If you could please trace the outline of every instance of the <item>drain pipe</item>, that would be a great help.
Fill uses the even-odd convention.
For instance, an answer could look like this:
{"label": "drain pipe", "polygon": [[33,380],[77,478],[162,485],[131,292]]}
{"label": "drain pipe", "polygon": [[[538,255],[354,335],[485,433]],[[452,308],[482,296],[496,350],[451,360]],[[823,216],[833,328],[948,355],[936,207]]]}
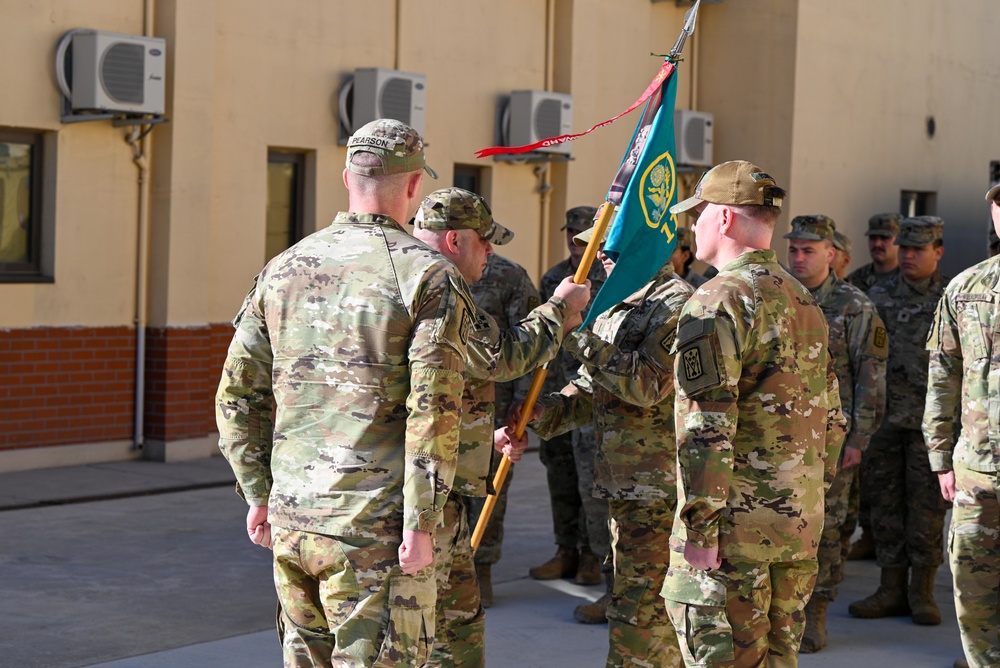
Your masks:
{"label": "drain pipe", "polygon": [[[151,146],[149,135],[152,126],[143,132],[140,126],[134,126],[125,138],[133,150],[133,160],[138,170],[137,179],[138,193],[137,224],[137,250],[135,291],[135,316],[134,321],[136,333],[133,450],[142,450],[144,443],[144,414],[146,335],[148,312],[149,218],[149,194],[150,190],[149,167],[149,157]],[[144,0],[144,36],[153,36],[154,0]]]}
{"label": "drain pipe", "polygon": [[[538,181],[537,190],[540,196],[540,251],[538,273],[540,278],[549,269],[551,248],[550,224],[551,212],[551,191],[553,187],[550,178],[549,163],[544,163],[533,170]],[[555,27],[555,0],[546,0],[545,68],[544,73],[544,90],[549,91],[553,90],[554,80],[554,49]]]}

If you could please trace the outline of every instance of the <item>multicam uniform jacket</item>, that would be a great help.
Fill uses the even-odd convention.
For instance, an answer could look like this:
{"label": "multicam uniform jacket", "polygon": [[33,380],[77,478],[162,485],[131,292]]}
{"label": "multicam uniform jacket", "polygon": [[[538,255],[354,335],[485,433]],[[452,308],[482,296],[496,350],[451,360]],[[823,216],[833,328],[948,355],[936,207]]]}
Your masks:
{"label": "multicam uniform jacket", "polygon": [[879,427],[885,411],[885,375],[888,346],[887,332],[871,300],[859,289],[843,281],[831,272],[827,279],[818,287],[810,291],[822,309],[829,327],[829,346],[839,384],[841,408],[847,423],[847,438],[844,445],[865,451],[871,436]]}
{"label": "multicam uniform jacket", "polygon": [[[557,357],[556,361],[549,365],[549,369],[543,389],[544,393],[560,391],[570,381],[575,378],[579,365],[568,353],[562,352]],[[540,291],[541,299],[546,300],[551,297],[555,289],[564,278],[575,275],[576,270],[572,266],[571,262],[568,258],[549,269],[541,279]],[[587,277],[591,282],[591,303],[607,278],[603,265],[599,262],[593,262]],[[589,310],[585,308],[581,316],[585,319]]]}
{"label": "multicam uniform jacket", "polygon": [[851,272],[846,278],[846,281],[863,291],[867,293],[874,285],[899,274],[899,267],[889,272],[881,274],[876,272],[873,263],[869,263]]}
{"label": "multicam uniform jacket", "polygon": [[927,344],[930,356],[926,403],[923,419],[923,430],[933,472],[953,470],[953,463],[958,463],[974,471],[993,472],[1000,470],[1000,350],[998,322],[1000,298],[1000,257],[994,257],[965,270],[949,284],[939,304]]}
{"label": "multicam uniform jacket", "polygon": [[916,285],[908,284],[899,273],[885,281],[876,284],[867,294],[876,306],[889,334],[889,352],[886,376],[887,397],[885,424],[900,428],[917,430],[921,429],[927,386],[929,355],[925,346],[938,302],[949,280],[938,272]]}
{"label": "multicam uniform jacket", "polygon": [[234,322],[236,329],[217,394],[217,418],[221,447],[235,473],[242,493],[250,505],[268,505],[270,523],[289,529],[339,535],[399,532],[405,529],[432,531],[438,525],[455,473],[467,341],[473,333],[474,309],[466,284],[453,264],[406,233],[395,220],[383,215],[339,213],[329,227],[313,234],[267,263]]}
{"label": "multicam uniform jacket", "polygon": [[595,487],[602,497],[612,499],[666,499],[673,502],[676,497],[676,453],[674,441],[673,406],[674,393],[672,348],[681,307],[693,293],[693,288],[676,274],[668,262],[648,284],[596,319],[590,331],[575,332],[567,337],[564,349],[583,364],[578,377],[563,389],[544,398],[545,415],[531,426],[542,438],[549,438],[594,421],[598,448],[595,467]]}
{"label": "multicam uniform jacket", "polygon": [[807,290],[778,265],[773,250],[745,252],[696,292],[683,308],[676,340],[676,375],[679,389],[676,404],[677,445],[681,474],[681,487],[673,538],[682,545],[686,541],[704,549],[719,545],[719,557],[765,562],[815,558],[823,526],[825,488],[834,477],[845,433],[833,363],[827,347],[828,328],[823,314]]}

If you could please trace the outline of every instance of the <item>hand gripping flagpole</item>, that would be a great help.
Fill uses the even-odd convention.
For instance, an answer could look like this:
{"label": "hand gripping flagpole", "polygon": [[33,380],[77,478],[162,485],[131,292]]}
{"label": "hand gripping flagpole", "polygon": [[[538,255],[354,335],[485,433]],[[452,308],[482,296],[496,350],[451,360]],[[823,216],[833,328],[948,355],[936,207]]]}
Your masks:
{"label": "hand gripping flagpole", "polygon": [[[593,262],[624,191],[624,185],[630,177],[635,165],[623,160],[606,199],[597,213],[592,234],[573,280],[577,284],[585,283]],[[657,76],[642,97],[625,112],[612,120],[595,126],[591,130],[609,123],[635,108],[653,94],[671,73],[688,38],[694,31],[700,0],[696,1],[685,15],[684,25],[678,39]],[[494,493],[488,495],[471,539],[473,554],[477,551],[511,466],[510,459],[504,454],[493,481]],[[516,439],[522,439],[547,375],[547,364],[537,369],[522,407],[515,433]],[[503,150],[488,149],[479,152],[480,156],[489,155]],[[559,137],[555,143],[572,140],[581,135]],[[648,105],[644,117],[651,121],[653,109]],[[516,147],[512,152],[529,147]],[[631,144],[625,154],[629,155]]]}

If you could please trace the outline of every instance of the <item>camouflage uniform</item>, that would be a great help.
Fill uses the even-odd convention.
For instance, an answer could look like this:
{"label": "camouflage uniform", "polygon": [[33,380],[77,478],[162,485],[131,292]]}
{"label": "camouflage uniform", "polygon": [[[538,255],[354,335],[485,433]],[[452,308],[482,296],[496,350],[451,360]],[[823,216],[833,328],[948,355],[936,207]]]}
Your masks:
{"label": "camouflage uniform", "polygon": [[474,306],[464,281],[454,266],[405,232],[395,221],[384,215],[339,213],[329,227],[313,234],[267,263],[234,322],[236,328],[216,398],[220,446],[235,472],[241,493],[251,506],[267,505],[274,538],[275,581],[280,604],[286,665],[324,665],[338,661],[369,665],[421,665],[428,657],[434,632],[435,583],[430,566],[414,577],[401,573],[397,553],[403,529],[433,532],[439,524],[455,476],[463,375]]}
{"label": "camouflage uniform", "polygon": [[[494,254],[489,257],[487,267],[481,279],[471,286],[472,295],[478,309],[491,315],[502,329],[512,327],[526,317],[539,303],[539,294],[527,273],[521,266],[501,256]],[[475,556],[475,563],[495,564],[500,560],[508,492],[514,470],[513,465],[507,475],[506,482],[499,495]],[[523,400],[527,393],[531,378],[527,376],[519,380],[495,384],[495,427],[503,427],[508,408],[515,400]],[[469,497],[465,500],[468,507],[470,526],[475,527],[485,502],[483,497]],[[491,479],[495,474],[501,458],[497,452],[494,456],[490,472]]]}
{"label": "camouflage uniform", "polygon": [[[540,445],[540,457],[546,468],[551,503],[556,544],[562,547],[589,549],[601,559],[610,550],[610,540],[607,527],[607,502],[592,496],[593,472],[593,458],[596,451],[596,440],[592,425],[587,425],[568,434],[564,434],[551,440],[543,440]],[[561,352],[550,366],[543,389],[544,393],[557,392],[577,376],[578,363],[566,353]],[[577,273],[570,260],[566,259],[550,269],[541,280],[540,293],[543,300],[548,299],[563,279]],[[596,296],[607,277],[601,263],[594,262],[587,277],[591,282],[591,295]]]}
{"label": "camouflage uniform", "polygon": [[[803,611],[817,572],[816,556],[823,526],[825,489],[835,475],[845,431],[832,360],[827,347],[828,328],[823,314],[806,289],[778,265],[774,251],[760,250],[743,253],[695,293],[683,308],[675,346],[678,393],[676,403],[677,447],[681,475],[677,515],[671,540],[670,565],[662,592],[688,666],[742,665],[795,665],[804,623]],[[695,570],[684,558],[684,545],[689,542],[702,549],[718,546],[721,568],[708,571]]]}
{"label": "camouflage uniform", "polygon": [[568,336],[563,348],[582,363],[579,378],[542,401],[546,414],[531,426],[539,433],[547,436],[594,422],[597,442],[595,492],[609,501],[614,565],[614,584],[607,612],[610,642],[607,666],[682,666],[682,661],[676,637],[660,594],[667,565],[669,535],[676,506],[676,455],[673,418],[674,387],[672,346],[681,307],[694,290],[678,277],[669,261],[648,284],[595,320],[591,332],[576,332]]}
{"label": "camouflage uniform", "polygon": [[847,277],[846,281],[866,293],[875,285],[898,275],[900,271],[898,267],[886,273],[879,273],[875,271],[873,263],[869,263],[851,272]]}
{"label": "camouflage uniform", "polygon": [[[867,293],[874,285],[899,274],[899,266],[889,272],[883,273],[875,272],[874,263],[869,263],[852,272],[846,277],[847,282]],[[866,237],[875,236],[889,238],[893,238],[898,235],[903,217],[897,213],[880,213],[869,217],[868,228],[865,233]]]}
{"label": "camouflage uniform", "polygon": [[[1000,507],[998,503],[1000,456],[997,402],[1000,397],[1000,328],[1000,258],[991,258],[961,273],[949,284],[940,302],[927,347],[931,354],[923,428],[932,471],[955,471],[955,497],[949,540],[949,552],[954,581],[955,603],[964,650],[970,666],[977,668],[1000,665],[1000,539]],[[956,442],[956,428],[962,428]]]}
{"label": "camouflage uniform", "polygon": [[886,381],[887,391],[886,417],[877,433],[873,437],[862,464],[862,492],[870,508],[878,563],[883,568],[906,568],[912,566],[935,568],[943,561],[943,526],[946,507],[941,497],[937,481],[929,466],[923,437],[920,430],[927,384],[928,354],[925,347],[937,303],[948,281],[938,272],[916,285],[910,285],[900,273],[873,287],[868,294],[885,324],[889,337],[889,352]]}
{"label": "camouflage uniform", "polygon": [[[831,271],[826,280],[811,292],[823,311],[829,327],[829,346],[839,384],[841,406],[848,426],[848,434],[844,445],[865,452],[872,435],[881,423],[885,408],[885,373],[888,350],[886,330],[874,306],[864,293],[840,279]],[[845,527],[852,484],[856,476],[856,468],[842,470],[838,472],[826,496],[826,514],[818,555],[818,572],[813,598],[831,601],[836,599],[837,586],[843,579],[843,565],[854,527]]]}

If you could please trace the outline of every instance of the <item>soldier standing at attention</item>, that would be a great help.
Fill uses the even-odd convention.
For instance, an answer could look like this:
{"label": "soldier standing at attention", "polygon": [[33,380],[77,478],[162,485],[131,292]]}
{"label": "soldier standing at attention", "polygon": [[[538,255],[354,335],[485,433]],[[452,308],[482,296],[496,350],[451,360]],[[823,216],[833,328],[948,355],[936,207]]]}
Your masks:
{"label": "soldier standing at attention", "polygon": [[[953,575],[955,604],[966,661],[959,660],[955,665],[977,668],[1000,665],[1000,514],[1000,492],[997,402],[1000,398],[1000,347],[996,343],[1000,314],[1000,259],[993,256],[959,274],[947,287],[938,307],[927,346],[930,354],[926,403],[922,427],[929,454],[930,469],[935,470],[943,499],[954,504],[949,539],[949,555]],[[992,187],[986,195],[995,229],[1000,227],[1000,185]]]}
{"label": "soldier standing at attention", "polygon": [[[497,254],[491,254],[481,278],[469,285],[477,308],[493,317],[502,330],[512,327],[525,318],[539,303],[539,294],[525,269],[512,261]],[[482,606],[489,609],[493,601],[491,567],[500,560],[508,493],[515,467],[511,466],[475,555],[475,566],[480,589]],[[495,384],[494,415],[497,429],[505,424],[508,409],[514,401],[524,399],[530,386],[530,375],[515,381]],[[470,496],[466,499],[469,525],[475,527],[483,508],[485,497]],[[489,477],[491,481],[499,465],[500,457],[494,455]]]}
{"label": "soldier standing at attention", "polygon": [[837,585],[843,580],[845,552],[854,526],[845,527],[852,486],[856,472],[871,436],[882,422],[885,406],[885,374],[888,349],[886,331],[874,305],[862,291],[838,278],[830,269],[834,252],[835,224],[824,215],[796,216],[792,221],[792,231],[783,237],[789,240],[788,261],[790,271],[810,292],[822,309],[829,327],[829,347],[838,381],[842,411],[847,423],[847,435],[837,475],[827,493],[824,525],[818,553],[818,574],[813,593],[806,607],[806,627],[800,648],[800,653],[814,653],[827,645],[826,614],[828,604],[836,599]]}
{"label": "soldier standing at attention", "polygon": [[693,209],[699,214],[694,228],[699,258],[720,270],[717,276],[697,290],[682,310],[676,341],[675,373],[678,390],[675,408],[680,479],[677,519],[674,523],[669,567],[662,593],[687,666],[795,666],[805,620],[803,612],[817,574],[816,556],[823,527],[825,490],[835,476],[845,432],[832,358],[827,347],[828,329],[823,313],[807,290],[779,266],[770,244],[784,194],[773,178],[751,163],[735,160],[714,167],[700,180],[693,197],[670,208],[673,214]]}
{"label": "soldier standing at attention", "polygon": [[863,618],[911,615],[915,624],[940,625],[940,613],[933,596],[934,576],[943,559],[943,528],[946,509],[935,475],[930,468],[921,428],[925,404],[929,355],[926,346],[936,307],[947,283],[937,267],[944,250],[942,241],[943,221],[932,215],[903,219],[895,242],[899,247],[900,273],[873,287],[868,294],[878,309],[889,335],[886,418],[872,439],[862,465],[862,497],[868,499],[877,561],[881,569],[881,585],[871,597],[849,604],[849,614]]}
{"label": "soldier standing at attention", "polygon": [[842,280],[846,280],[846,270],[850,263],[852,255],[852,243],[849,237],[840,231],[835,231],[832,243],[834,250],[834,257],[830,264],[831,270],[836,276]]}
{"label": "soldier standing at attention", "polygon": [[699,287],[707,281],[706,277],[693,271],[691,265],[695,258],[693,250],[694,246],[693,232],[687,227],[678,227],[676,231],[677,241],[670,260],[677,274],[695,288]]}
{"label": "soldier standing at attention", "polygon": [[[528,318],[503,331],[492,317],[477,309],[468,336],[467,380],[462,400],[462,418],[454,487],[444,507],[444,519],[434,537],[437,586],[436,635],[430,660],[424,666],[439,668],[485,666],[485,621],[473,558],[465,496],[480,497],[486,496],[493,443],[517,462],[528,441],[515,442],[510,430],[494,430],[494,381],[510,381],[551,360],[558,351],[565,330],[581,324],[580,312],[590,300],[589,287],[566,279],[556,289],[553,298],[530,313]],[[492,244],[506,244],[514,234],[495,221],[484,198],[458,187],[436,191],[425,197],[416,213],[414,236],[452,261],[467,281],[476,283],[481,277],[493,252]]]}
{"label": "soldier standing at attention", "polygon": [[[540,443],[540,458],[546,468],[557,551],[552,559],[529,570],[530,577],[543,581],[573,576],[577,584],[594,585],[602,583],[601,565],[610,549],[610,539],[607,526],[608,514],[606,501],[592,496],[594,459],[596,442],[592,424]],[[593,226],[597,208],[580,206],[567,210],[564,227],[569,257],[551,268],[542,278],[540,293],[543,300],[548,298],[559,283],[577,271],[585,249],[573,243],[573,236]],[[558,392],[577,375],[578,362],[562,351],[550,365],[543,389],[543,393]],[[591,295],[596,296],[606,278],[603,267],[594,262],[587,277],[591,284]],[[596,623],[603,622],[604,618],[597,611],[584,617]]]}
{"label": "soldier standing at attention", "polygon": [[868,238],[868,244],[871,262],[853,271],[847,278],[848,282],[866,292],[874,285],[898,273],[899,269],[898,248],[893,242],[899,231],[899,224],[903,217],[896,213],[884,213],[871,216],[869,220],[869,229],[864,233]]}
{"label": "soldier standing at attention", "polygon": [[247,530],[252,542],[272,547],[285,666],[348,665],[422,665],[430,654],[436,593],[433,568],[433,541],[455,474],[467,342],[475,311],[465,283],[455,266],[405,232],[398,222],[409,220],[419,203],[425,164],[422,140],[412,128],[395,120],[376,120],[360,128],[349,140],[344,180],[350,195],[350,212],[338,213],[330,226],[310,235],[270,261],[257,278],[234,322],[236,329],[216,396],[220,446],[236,475],[240,493],[248,502]]}
{"label": "soldier standing at attention", "polygon": [[[672,346],[681,309],[694,289],[676,274],[669,260],[646,285],[596,319],[590,329],[569,334],[563,348],[582,364],[579,376],[559,392],[548,395],[535,407],[533,430],[546,436],[593,422],[598,443],[594,491],[609,502],[613,563],[608,592],[596,605],[604,607],[609,626],[608,667],[636,666],[681,667],[683,663],[676,636],[659,593],[668,564],[670,533],[676,507],[676,452],[673,415],[674,377]],[[616,263],[599,251],[598,256],[609,276]],[[593,227],[577,236],[577,242],[586,245]]]}

